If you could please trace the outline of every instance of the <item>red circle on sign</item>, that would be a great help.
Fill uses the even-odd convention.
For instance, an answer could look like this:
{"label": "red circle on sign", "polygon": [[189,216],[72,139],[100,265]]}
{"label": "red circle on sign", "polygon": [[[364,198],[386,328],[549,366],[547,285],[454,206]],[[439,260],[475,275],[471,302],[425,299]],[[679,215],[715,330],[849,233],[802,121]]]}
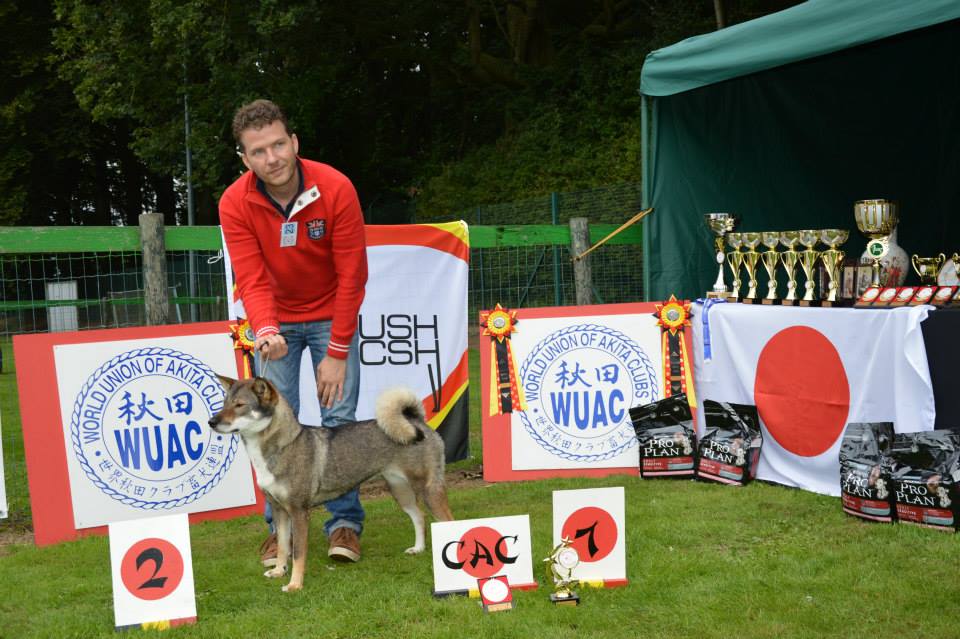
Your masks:
{"label": "red circle on sign", "polygon": [[184,562],[180,551],[168,540],[156,538],[149,538],[138,541],[125,553],[120,566],[121,579],[129,592],[137,598],[145,600],[156,600],[168,596],[180,585],[184,572]]}
{"label": "red circle on sign", "polygon": [[817,330],[808,327],[796,326],[782,330],[771,337],[762,350],[758,359],[754,391],[754,396],[760,417],[775,440],[786,450],[800,456],[812,457],[822,454],[832,447],[843,430],[849,413],[850,391],[847,375],[838,352],[830,340]]}
{"label": "red circle on sign", "polygon": [[615,547],[618,537],[618,531],[616,523],[610,513],[600,508],[594,507],[584,507],[571,514],[564,523],[561,529],[562,538],[573,540],[571,545],[577,552],[581,562],[596,562],[606,557]]}
{"label": "red circle on sign", "polygon": [[462,570],[473,577],[480,578],[493,576],[503,567],[505,558],[508,562],[512,557],[508,543],[513,537],[505,537],[495,529],[481,526],[468,530],[461,538],[457,553],[457,562],[463,562]]}

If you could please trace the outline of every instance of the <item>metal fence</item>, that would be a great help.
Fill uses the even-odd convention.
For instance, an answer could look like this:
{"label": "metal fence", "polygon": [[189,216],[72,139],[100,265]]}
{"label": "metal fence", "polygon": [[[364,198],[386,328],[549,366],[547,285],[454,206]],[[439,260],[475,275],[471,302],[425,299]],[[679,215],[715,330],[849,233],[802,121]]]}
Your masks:
{"label": "metal fence", "polygon": [[[8,362],[0,361],[5,378],[0,382],[3,456],[10,516],[5,525],[29,524],[29,501],[15,384],[10,376],[11,335],[23,333],[135,326],[145,325],[142,261],[137,228],[78,229],[48,230],[0,229],[0,352]],[[593,244],[639,211],[639,184],[608,189],[554,195],[529,201],[476,208],[457,217],[471,223],[468,310],[468,336],[476,338],[478,312],[499,303],[510,308],[536,307],[575,304],[569,222],[571,217],[587,217]],[[167,228],[166,255],[170,305],[168,320],[171,324],[227,319],[227,302],[219,230],[215,227]],[[591,254],[593,302],[600,304],[643,300],[641,234],[637,224]]]}

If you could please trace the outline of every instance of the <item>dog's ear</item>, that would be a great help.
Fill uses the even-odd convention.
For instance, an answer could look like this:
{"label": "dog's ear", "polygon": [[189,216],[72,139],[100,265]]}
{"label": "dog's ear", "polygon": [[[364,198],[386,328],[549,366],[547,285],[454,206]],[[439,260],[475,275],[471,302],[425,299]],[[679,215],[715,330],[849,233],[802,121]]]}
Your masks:
{"label": "dog's ear", "polygon": [[261,404],[269,405],[275,402],[275,391],[271,383],[262,377],[255,377],[252,389],[254,393],[258,398]]}
{"label": "dog's ear", "polygon": [[235,384],[237,380],[231,378],[217,374],[216,376],[226,391],[229,391],[234,384]]}

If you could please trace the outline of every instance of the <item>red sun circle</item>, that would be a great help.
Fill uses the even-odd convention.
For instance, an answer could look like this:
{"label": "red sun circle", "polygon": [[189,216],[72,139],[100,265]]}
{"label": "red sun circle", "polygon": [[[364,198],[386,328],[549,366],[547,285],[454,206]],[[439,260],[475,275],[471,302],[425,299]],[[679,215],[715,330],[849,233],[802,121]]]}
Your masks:
{"label": "red sun circle", "polygon": [[457,551],[457,561],[463,563],[462,570],[468,574],[479,579],[497,574],[502,568],[504,563],[500,556],[510,558],[512,549],[511,542],[513,541],[511,537],[504,538],[502,534],[493,528],[482,526],[471,529],[464,533]]}
{"label": "red sun circle", "polygon": [[839,353],[827,337],[811,327],[795,326],[780,331],[770,338],[759,355],[754,386],[754,397],[760,417],[775,440],[786,450],[800,456],[811,457],[822,454],[832,447],[845,427],[850,405],[850,390],[847,376]]}
{"label": "red sun circle", "polygon": [[149,538],[138,541],[127,550],[121,562],[120,570],[122,582],[132,595],[143,600],[157,600],[170,595],[179,585],[184,574],[184,562],[180,551],[168,540],[157,538]]}
{"label": "red sun circle", "polygon": [[584,507],[571,514],[564,523],[561,529],[561,537],[573,540],[571,545],[577,552],[581,562],[589,563],[598,561],[606,557],[615,547],[618,537],[618,531],[616,523],[608,511],[595,507]]}

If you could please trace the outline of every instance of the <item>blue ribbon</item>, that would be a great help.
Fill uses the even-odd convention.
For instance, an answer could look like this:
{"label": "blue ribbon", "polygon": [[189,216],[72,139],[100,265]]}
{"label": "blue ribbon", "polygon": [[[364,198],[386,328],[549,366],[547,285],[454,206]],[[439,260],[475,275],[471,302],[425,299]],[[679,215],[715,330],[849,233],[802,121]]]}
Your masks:
{"label": "blue ribbon", "polygon": [[702,316],[703,332],[703,357],[704,361],[711,361],[712,356],[710,332],[708,316],[710,308],[714,305],[720,303],[726,303],[727,300],[720,298],[698,298],[695,302],[701,304],[703,308]]}

